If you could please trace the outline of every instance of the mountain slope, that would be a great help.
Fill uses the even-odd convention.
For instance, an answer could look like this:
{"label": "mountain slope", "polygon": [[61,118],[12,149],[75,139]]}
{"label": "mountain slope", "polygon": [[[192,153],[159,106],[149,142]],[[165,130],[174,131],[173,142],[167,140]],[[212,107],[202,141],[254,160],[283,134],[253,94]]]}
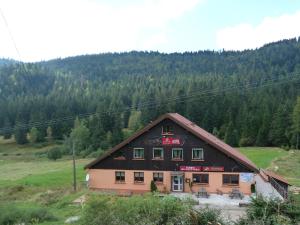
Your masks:
{"label": "mountain slope", "polygon": [[[103,54],[72,57],[30,64],[14,64],[0,67],[0,121],[1,132],[6,135],[13,132],[13,126],[17,128],[25,124],[24,133],[34,126],[37,127],[41,136],[45,136],[47,127],[52,128],[52,135],[56,138],[61,138],[69,133],[76,115],[98,112],[95,116],[86,117],[86,126],[92,131],[90,137],[91,149],[106,148],[117,143],[127,135],[161,114],[167,112],[178,112],[233,145],[287,145],[291,146],[295,144],[296,135],[292,129],[291,115],[299,92],[300,66],[300,42],[296,39],[291,39],[269,44],[259,49],[239,52],[224,52],[203,51],[191,53],[183,53],[163,54],[156,52],[136,52]],[[40,123],[48,120],[52,123]]]}

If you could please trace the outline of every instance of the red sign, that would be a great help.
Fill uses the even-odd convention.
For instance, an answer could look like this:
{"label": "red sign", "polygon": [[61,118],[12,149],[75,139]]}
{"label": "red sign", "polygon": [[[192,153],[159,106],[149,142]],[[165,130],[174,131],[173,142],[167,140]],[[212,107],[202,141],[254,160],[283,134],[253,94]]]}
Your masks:
{"label": "red sign", "polygon": [[224,171],[224,167],[216,167],[212,166],[208,167],[209,166],[204,166],[203,168],[202,166],[202,171],[207,171],[216,172],[220,172]]}
{"label": "red sign", "polygon": [[201,171],[201,166],[180,166],[180,171]]}
{"label": "red sign", "polygon": [[180,145],[181,143],[179,138],[165,137],[163,137],[162,140],[162,144],[165,145]]}

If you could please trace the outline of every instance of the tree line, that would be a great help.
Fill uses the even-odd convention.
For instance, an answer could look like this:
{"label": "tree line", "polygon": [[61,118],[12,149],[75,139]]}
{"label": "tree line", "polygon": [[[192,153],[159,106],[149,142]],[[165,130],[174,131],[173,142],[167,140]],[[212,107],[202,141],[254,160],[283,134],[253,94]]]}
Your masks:
{"label": "tree line", "polygon": [[[295,148],[299,146],[300,116],[299,82],[300,76],[300,39],[290,39],[266,45],[258,49],[238,52],[230,51],[206,51],[164,54],[156,52],[135,52],[102,54],[73,57],[42,62],[25,64],[16,62],[0,65],[0,133],[6,138],[13,136],[19,144],[40,142],[59,139],[67,139],[73,135],[81,137],[78,144],[81,150],[91,152],[101,149],[105,150],[118,143],[160,115],[167,112],[177,112],[188,118],[233,146],[283,146],[287,148]],[[76,119],[77,115],[86,115],[82,118]]]}

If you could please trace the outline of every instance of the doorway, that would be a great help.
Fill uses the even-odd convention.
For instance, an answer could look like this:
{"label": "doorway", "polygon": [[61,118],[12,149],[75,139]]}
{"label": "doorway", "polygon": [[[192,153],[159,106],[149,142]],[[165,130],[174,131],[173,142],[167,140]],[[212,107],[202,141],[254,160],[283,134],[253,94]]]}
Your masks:
{"label": "doorway", "polygon": [[172,191],[178,192],[182,192],[183,190],[183,175],[175,175],[177,176],[172,176]]}

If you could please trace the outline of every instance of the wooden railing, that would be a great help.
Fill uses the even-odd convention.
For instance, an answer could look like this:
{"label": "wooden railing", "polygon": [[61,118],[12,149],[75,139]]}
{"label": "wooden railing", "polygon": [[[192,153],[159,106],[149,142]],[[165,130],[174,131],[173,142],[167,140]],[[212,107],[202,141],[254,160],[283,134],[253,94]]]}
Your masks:
{"label": "wooden railing", "polygon": [[269,176],[270,182],[270,183],[277,191],[285,200],[288,196],[288,193],[286,189],[281,186],[275,179]]}

